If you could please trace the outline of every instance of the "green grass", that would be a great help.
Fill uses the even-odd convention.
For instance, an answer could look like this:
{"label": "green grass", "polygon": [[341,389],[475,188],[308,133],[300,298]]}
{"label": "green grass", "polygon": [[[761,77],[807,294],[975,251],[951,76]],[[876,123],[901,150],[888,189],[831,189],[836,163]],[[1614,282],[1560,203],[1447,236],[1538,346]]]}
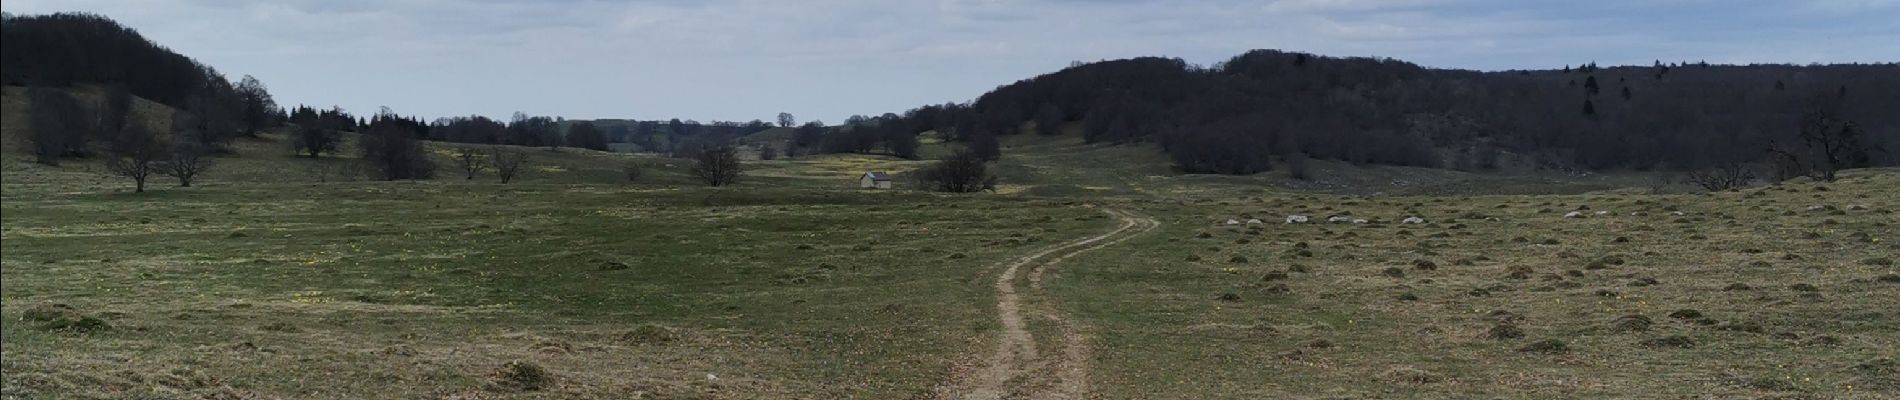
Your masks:
{"label": "green grass", "polygon": [[[21,110],[11,89],[6,98],[0,194],[0,398],[925,398],[994,349],[996,263],[1116,226],[1092,205],[1137,211],[1163,222],[1159,229],[1066,261],[1044,278],[1049,295],[1028,294],[1027,306],[1060,309],[1089,341],[1092,394],[1098,398],[1893,398],[1899,395],[1900,257],[1900,170],[1852,170],[1836,184],[1795,183],[1707,195],[1649,195],[1634,174],[1577,178],[1317,164],[1322,179],[1292,182],[1277,172],[1245,177],[1179,175],[1150,147],[1084,144],[1075,135],[1007,137],[1000,193],[963,195],[858,190],[855,179],[866,169],[902,174],[925,163],[872,155],[821,155],[752,163],[739,186],[706,189],[692,180],[684,160],[568,149],[530,149],[529,171],[516,183],[461,179],[446,156],[452,145],[436,144],[439,180],[416,182],[371,182],[349,153],[312,160],[291,156],[279,134],[241,140],[198,185],[177,189],[161,178],[143,195],[86,159],[46,168],[20,153]],[[1324,217],[1345,212],[1374,224],[1278,224],[1289,213]],[[1026,325],[1046,353],[1061,347],[1058,324],[1031,318]],[[1625,331],[1618,321],[1634,314],[1652,321],[1645,331]],[[646,175],[629,184],[620,173],[624,163],[639,163]],[[1545,340],[1562,341],[1564,351],[1520,351]],[[1486,338],[1503,320],[1524,336]],[[1261,226],[1217,226],[1216,221],[1266,219]],[[1410,214],[1431,220],[1423,225],[1396,224]],[[930,143],[924,154],[943,154],[950,144]],[[1584,205],[1593,218],[1561,218]],[[1670,317],[1688,308],[1708,321]],[[1020,385],[1048,383],[1030,375]]]}
{"label": "green grass", "polygon": [[[1891,398],[1900,392],[1891,364],[1899,348],[1900,285],[1879,280],[1900,271],[1879,261],[1894,258],[1900,175],[1868,171],[1829,185],[1799,184],[1711,195],[1658,196],[1614,194],[1571,196],[1347,197],[1283,193],[1143,207],[1166,223],[1158,234],[1080,257],[1055,281],[1057,295],[1095,335],[1097,387],[1106,398],[1640,398],[1723,397]],[[1277,220],[1286,214],[1327,215],[1347,212],[1386,223],[1283,225]],[[1497,341],[1483,336],[1503,319],[1506,311],[1527,337]],[[1697,342],[1691,349],[1649,348],[1643,341],[1672,335],[1684,335]],[[1612,323],[1631,314],[1655,321],[1647,332],[1616,332]],[[1519,349],[1546,338],[1564,341],[1570,351],[1561,354],[1527,353]],[[1256,231],[1214,223],[1249,215],[1272,221]],[[1565,220],[1562,213],[1584,205],[1613,215]],[[1679,309],[1694,309],[1714,320],[1705,324],[1668,317]],[[1406,215],[1424,216],[1429,225],[1395,225]],[[1606,256],[1625,260],[1594,270],[1588,265]],[[1436,380],[1421,384],[1404,378],[1419,370]],[[1525,279],[1509,277],[1514,267],[1531,270]],[[1415,260],[1432,261],[1436,270],[1417,269]],[[1389,266],[1402,269],[1403,279],[1384,275]],[[1835,208],[1808,211],[1812,204]],[[1750,290],[1725,290],[1737,283]]]}
{"label": "green grass", "polygon": [[[142,194],[41,192],[10,177],[4,205],[4,317],[13,322],[31,305],[64,304],[111,323],[111,330],[81,334],[10,322],[4,327],[8,395],[32,397],[65,393],[111,398],[153,390],[150,384],[183,369],[205,373],[242,392],[305,398],[427,397],[483,387],[490,371],[514,359],[537,363],[559,377],[555,396],[610,398],[630,390],[673,396],[743,393],[745,397],[913,397],[929,389],[964,349],[980,347],[989,328],[987,264],[1023,250],[1100,228],[1087,209],[1009,198],[948,198],[918,194],[853,193],[771,188],[685,191],[636,187],[435,183],[234,184]],[[648,324],[678,332],[680,340],[665,344],[631,343],[619,337]]]}

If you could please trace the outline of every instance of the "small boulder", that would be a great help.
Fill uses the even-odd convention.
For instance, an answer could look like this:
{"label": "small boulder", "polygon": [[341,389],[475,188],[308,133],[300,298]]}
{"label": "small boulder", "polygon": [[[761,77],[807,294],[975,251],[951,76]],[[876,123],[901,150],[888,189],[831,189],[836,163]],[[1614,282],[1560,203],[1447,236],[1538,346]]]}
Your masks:
{"label": "small boulder", "polygon": [[1422,218],[1416,216],[1412,216],[1406,218],[1401,221],[1402,224],[1422,224],[1426,222],[1426,220]]}
{"label": "small boulder", "polygon": [[1302,215],[1290,215],[1286,217],[1285,222],[1287,224],[1301,224],[1308,223],[1310,219],[1308,216]]}

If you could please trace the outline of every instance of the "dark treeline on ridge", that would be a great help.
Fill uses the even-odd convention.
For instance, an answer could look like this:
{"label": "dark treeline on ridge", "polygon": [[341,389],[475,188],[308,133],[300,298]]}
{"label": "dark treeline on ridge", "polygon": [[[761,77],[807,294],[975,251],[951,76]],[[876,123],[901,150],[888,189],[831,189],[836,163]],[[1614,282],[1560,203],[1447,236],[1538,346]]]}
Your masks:
{"label": "dark treeline on ridge", "polygon": [[1770,161],[1770,147],[1803,153],[1801,133],[1809,128],[1846,132],[1864,154],[1841,168],[1900,163],[1893,153],[1900,138],[1900,64],[1791,66],[1787,65],[1724,66],[1682,62],[1604,69],[1591,64],[1557,70],[1485,72],[1433,69],[1390,59],[1324,57],[1259,49],[1206,68],[1167,58],[1140,58],[1083,64],[1001,87],[966,105],[926,106],[910,113],[973,143],[995,140],[987,135],[1058,131],[1042,126],[1078,127],[1088,142],[1154,143],[1169,153],[1185,172],[1245,174],[1271,169],[1273,160],[1310,157],[1366,164],[1417,166],[1483,170],[1506,163],[1565,170],[1642,169],[1696,169],[1733,162]]}
{"label": "dark treeline on ridge", "polygon": [[[297,152],[313,157],[336,150],[342,132],[463,143],[647,151],[687,158],[746,139],[760,145],[760,159],[816,153],[886,154],[915,160],[924,132],[967,146],[971,157],[992,160],[1002,156],[999,136],[1078,133],[1088,142],[1157,146],[1186,173],[1250,174],[1322,159],[1360,164],[1484,170],[1705,170],[1746,164],[1780,178],[1803,175],[1825,178],[1842,168],[1900,165],[1900,107],[1900,64],[1788,65],[1739,66],[1657,61],[1650,65],[1601,68],[1592,63],[1560,69],[1487,72],[1428,68],[1392,59],[1331,57],[1267,50],[1254,50],[1206,68],[1170,58],[1148,57],[1085,63],[999,87],[970,102],[922,106],[900,113],[851,117],[837,126],[780,114],[775,122],[700,122],[689,120],[574,120],[517,113],[505,121],[479,116],[428,119],[381,110],[371,121],[338,108],[279,108],[262,83],[248,76],[234,83],[215,70],[158,45],[108,18],[87,13],[8,17],[0,27],[6,46],[0,61],[0,82],[30,88],[101,87],[103,100],[82,102],[57,91],[30,90],[35,112],[35,152],[44,163],[82,156],[120,133],[165,130],[219,150],[233,138],[254,135],[289,123]],[[169,127],[126,128],[127,95],[154,101],[183,112]]]}

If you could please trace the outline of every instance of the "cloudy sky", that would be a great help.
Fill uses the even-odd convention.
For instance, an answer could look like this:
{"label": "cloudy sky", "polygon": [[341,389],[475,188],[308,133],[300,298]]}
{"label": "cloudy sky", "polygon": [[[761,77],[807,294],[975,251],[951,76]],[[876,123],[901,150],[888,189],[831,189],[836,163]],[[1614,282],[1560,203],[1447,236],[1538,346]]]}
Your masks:
{"label": "cloudy sky", "polygon": [[1396,57],[1430,66],[1475,69],[1555,68],[1583,62],[1648,64],[1655,59],[1733,63],[1900,62],[1900,0],[1022,0],[183,0],[7,0],[0,7],[16,15],[78,10],[102,14],[134,27],[154,40],[236,77],[252,74],[268,84],[282,104],[341,105],[362,113],[384,105],[404,114],[432,117],[477,114],[504,117],[515,111],[578,118],[770,120],[780,111],[835,123],[850,115],[893,112],[928,103],[969,100],[999,85],[1084,61],[1160,54],[1208,65],[1249,49],[1272,48],[1335,55]]}

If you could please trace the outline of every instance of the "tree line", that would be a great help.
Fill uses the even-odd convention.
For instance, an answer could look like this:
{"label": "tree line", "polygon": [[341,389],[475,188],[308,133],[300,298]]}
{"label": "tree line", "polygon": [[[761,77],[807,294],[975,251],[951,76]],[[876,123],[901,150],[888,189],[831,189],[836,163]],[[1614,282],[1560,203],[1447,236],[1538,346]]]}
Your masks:
{"label": "tree line", "polygon": [[[924,106],[897,117],[916,125],[908,130],[934,129],[992,158],[995,135],[1079,131],[1088,142],[1151,144],[1168,153],[1184,173],[1251,174],[1311,158],[1366,164],[1487,170],[1509,163],[1556,170],[1697,170],[1738,162],[1786,165],[1792,171],[1900,164],[1900,112],[1900,64],[1782,65],[1718,65],[1684,62],[1602,68],[1593,63],[1563,69],[1486,72],[1426,68],[1393,59],[1324,57],[1308,54],[1257,49],[1207,68],[1176,59],[1150,57],[1077,64],[1063,70],[1002,86],[969,103]],[[1827,142],[1846,156],[1829,158]],[[1838,139],[1825,139],[1815,132],[1828,130]]]}

